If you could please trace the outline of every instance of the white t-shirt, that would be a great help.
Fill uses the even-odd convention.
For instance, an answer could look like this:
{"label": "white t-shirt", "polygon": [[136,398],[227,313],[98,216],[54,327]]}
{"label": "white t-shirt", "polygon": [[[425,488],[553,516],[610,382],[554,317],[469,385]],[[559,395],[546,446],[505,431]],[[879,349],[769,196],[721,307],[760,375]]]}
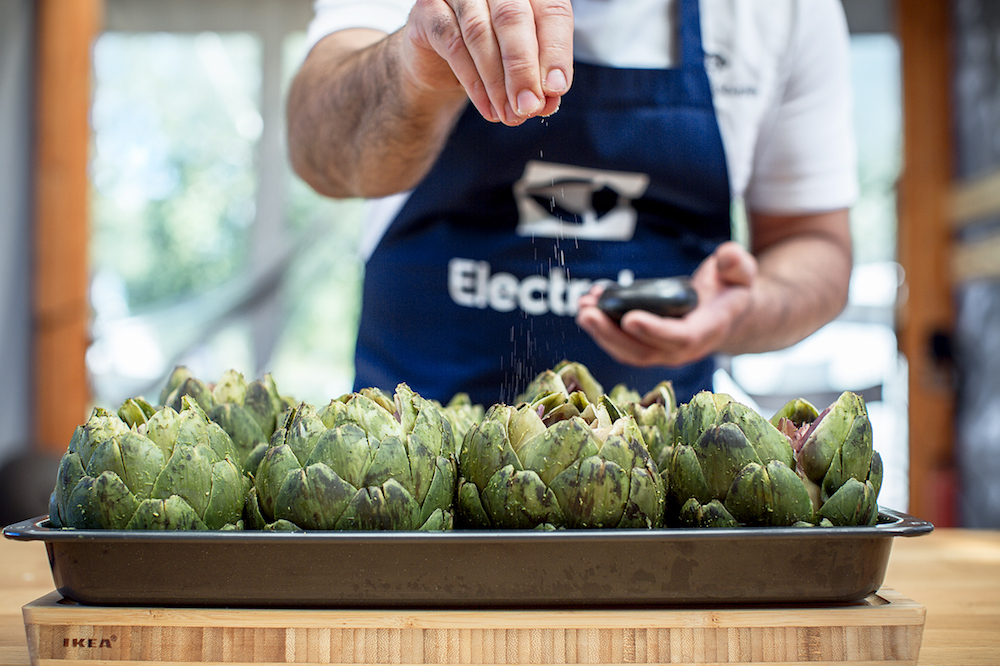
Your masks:
{"label": "white t-shirt", "polygon": [[[781,214],[822,211],[850,207],[857,195],[856,159],[853,133],[848,30],[839,0],[701,0],[701,30],[713,100],[725,149],[733,197],[743,197],[749,210]],[[676,64],[675,0],[573,0],[575,33],[574,55],[579,61],[615,67],[668,68]],[[414,0],[317,0],[307,39],[310,46],[337,29],[363,27],[392,32],[404,25]],[[408,196],[404,193],[373,203],[371,222],[362,241],[365,257],[373,250],[385,227]]]}

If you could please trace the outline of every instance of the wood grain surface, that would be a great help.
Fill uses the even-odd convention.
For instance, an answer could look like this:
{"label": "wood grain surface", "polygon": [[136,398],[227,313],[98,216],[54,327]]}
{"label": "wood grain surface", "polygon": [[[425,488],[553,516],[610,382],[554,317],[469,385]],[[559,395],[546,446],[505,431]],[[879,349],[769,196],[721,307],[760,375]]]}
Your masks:
{"label": "wood grain surface", "polygon": [[29,648],[36,664],[81,664],[95,659],[123,664],[168,663],[475,664],[679,663],[714,664],[829,662],[916,663],[924,620],[924,607],[888,589],[869,603],[832,608],[609,610],[486,610],[440,611],[136,608],[87,607],[65,602],[54,592],[24,608]]}

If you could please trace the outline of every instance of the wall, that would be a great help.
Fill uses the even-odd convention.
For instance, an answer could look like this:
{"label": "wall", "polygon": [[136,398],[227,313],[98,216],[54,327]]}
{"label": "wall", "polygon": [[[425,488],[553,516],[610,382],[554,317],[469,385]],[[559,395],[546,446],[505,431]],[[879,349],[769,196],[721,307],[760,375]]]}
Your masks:
{"label": "wall", "polygon": [[27,448],[30,416],[30,276],[31,144],[30,140],[32,91],[31,82],[33,39],[33,2],[29,0],[3,0],[0,4],[0,425],[0,464]]}
{"label": "wall", "polygon": [[[966,282],[956,287],[956,324],[954,344],[958,383],[957,426],[957,452],[961,481],[960,511],[962,524],[967,527],[1000,527],[1000,278],[983,278]],[[972,180],[1000,171],[1000,4],[992,0],[959,0],[954,2],[955,42],[954,110],[956,147],[956,179],[960,182]],[[961,230],[964,239],[972,242],[996,233],[1000,226],[1000,215],[992,214]]]}

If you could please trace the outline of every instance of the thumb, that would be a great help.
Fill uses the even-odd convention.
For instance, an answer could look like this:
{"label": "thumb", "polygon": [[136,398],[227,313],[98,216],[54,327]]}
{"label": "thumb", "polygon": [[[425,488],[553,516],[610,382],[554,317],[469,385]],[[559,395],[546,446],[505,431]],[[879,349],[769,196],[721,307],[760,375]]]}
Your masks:
{"label": "thumb", "polygon": [[752,255],[736,242],[729,241],[720,245],[715,252],[716,265],[720,279],[725,283],[741,285],[748,285],[752,283],[757,273],[757,261]]}

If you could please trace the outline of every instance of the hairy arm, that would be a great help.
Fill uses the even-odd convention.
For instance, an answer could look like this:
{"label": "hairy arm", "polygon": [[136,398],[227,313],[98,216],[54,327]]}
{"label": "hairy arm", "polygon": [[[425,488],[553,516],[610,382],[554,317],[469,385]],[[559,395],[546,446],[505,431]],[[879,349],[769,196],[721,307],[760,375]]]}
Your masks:
{"label": "hairy arm", "polygon": [[616,361],[637,366],[678,366],[718,352],[734,354],[769,351],[793,345],[838,315],[846,303],[852,260],[847,209],[830,212],[790,216],[751,214],[752,255],[735,243],[724,243],[700,265],[692,279],[699,296],[699,306],[683,318],[662,318],[640,310],[625,314],[619,328],[596,307],[598,289],[581,299],[577,321]]}
{"label": "hairy arm", "polygon": [[426,174],[445,142],[453,122],[468,101],[458,82],[436,88],[422,84],[406,74],[400,46],[401,34],[388,35],[368,29],[350,29],[327,36],[314,47],[297,74],[290,89],[287,107],[289,152],[293,168],[316,192],[333,197],[379,197],[411,188]]}
{"label": "hairy arm", "polygon": [[758,262],[758,277],[751,285],[750,300],[745,314],[735,321],[719,350],[733,354],[768,351],[786,347],[803,339],[836,317],[846,305],[852,265],[852,250],[848,210],[790,217],[751,213],[751,249]]}

